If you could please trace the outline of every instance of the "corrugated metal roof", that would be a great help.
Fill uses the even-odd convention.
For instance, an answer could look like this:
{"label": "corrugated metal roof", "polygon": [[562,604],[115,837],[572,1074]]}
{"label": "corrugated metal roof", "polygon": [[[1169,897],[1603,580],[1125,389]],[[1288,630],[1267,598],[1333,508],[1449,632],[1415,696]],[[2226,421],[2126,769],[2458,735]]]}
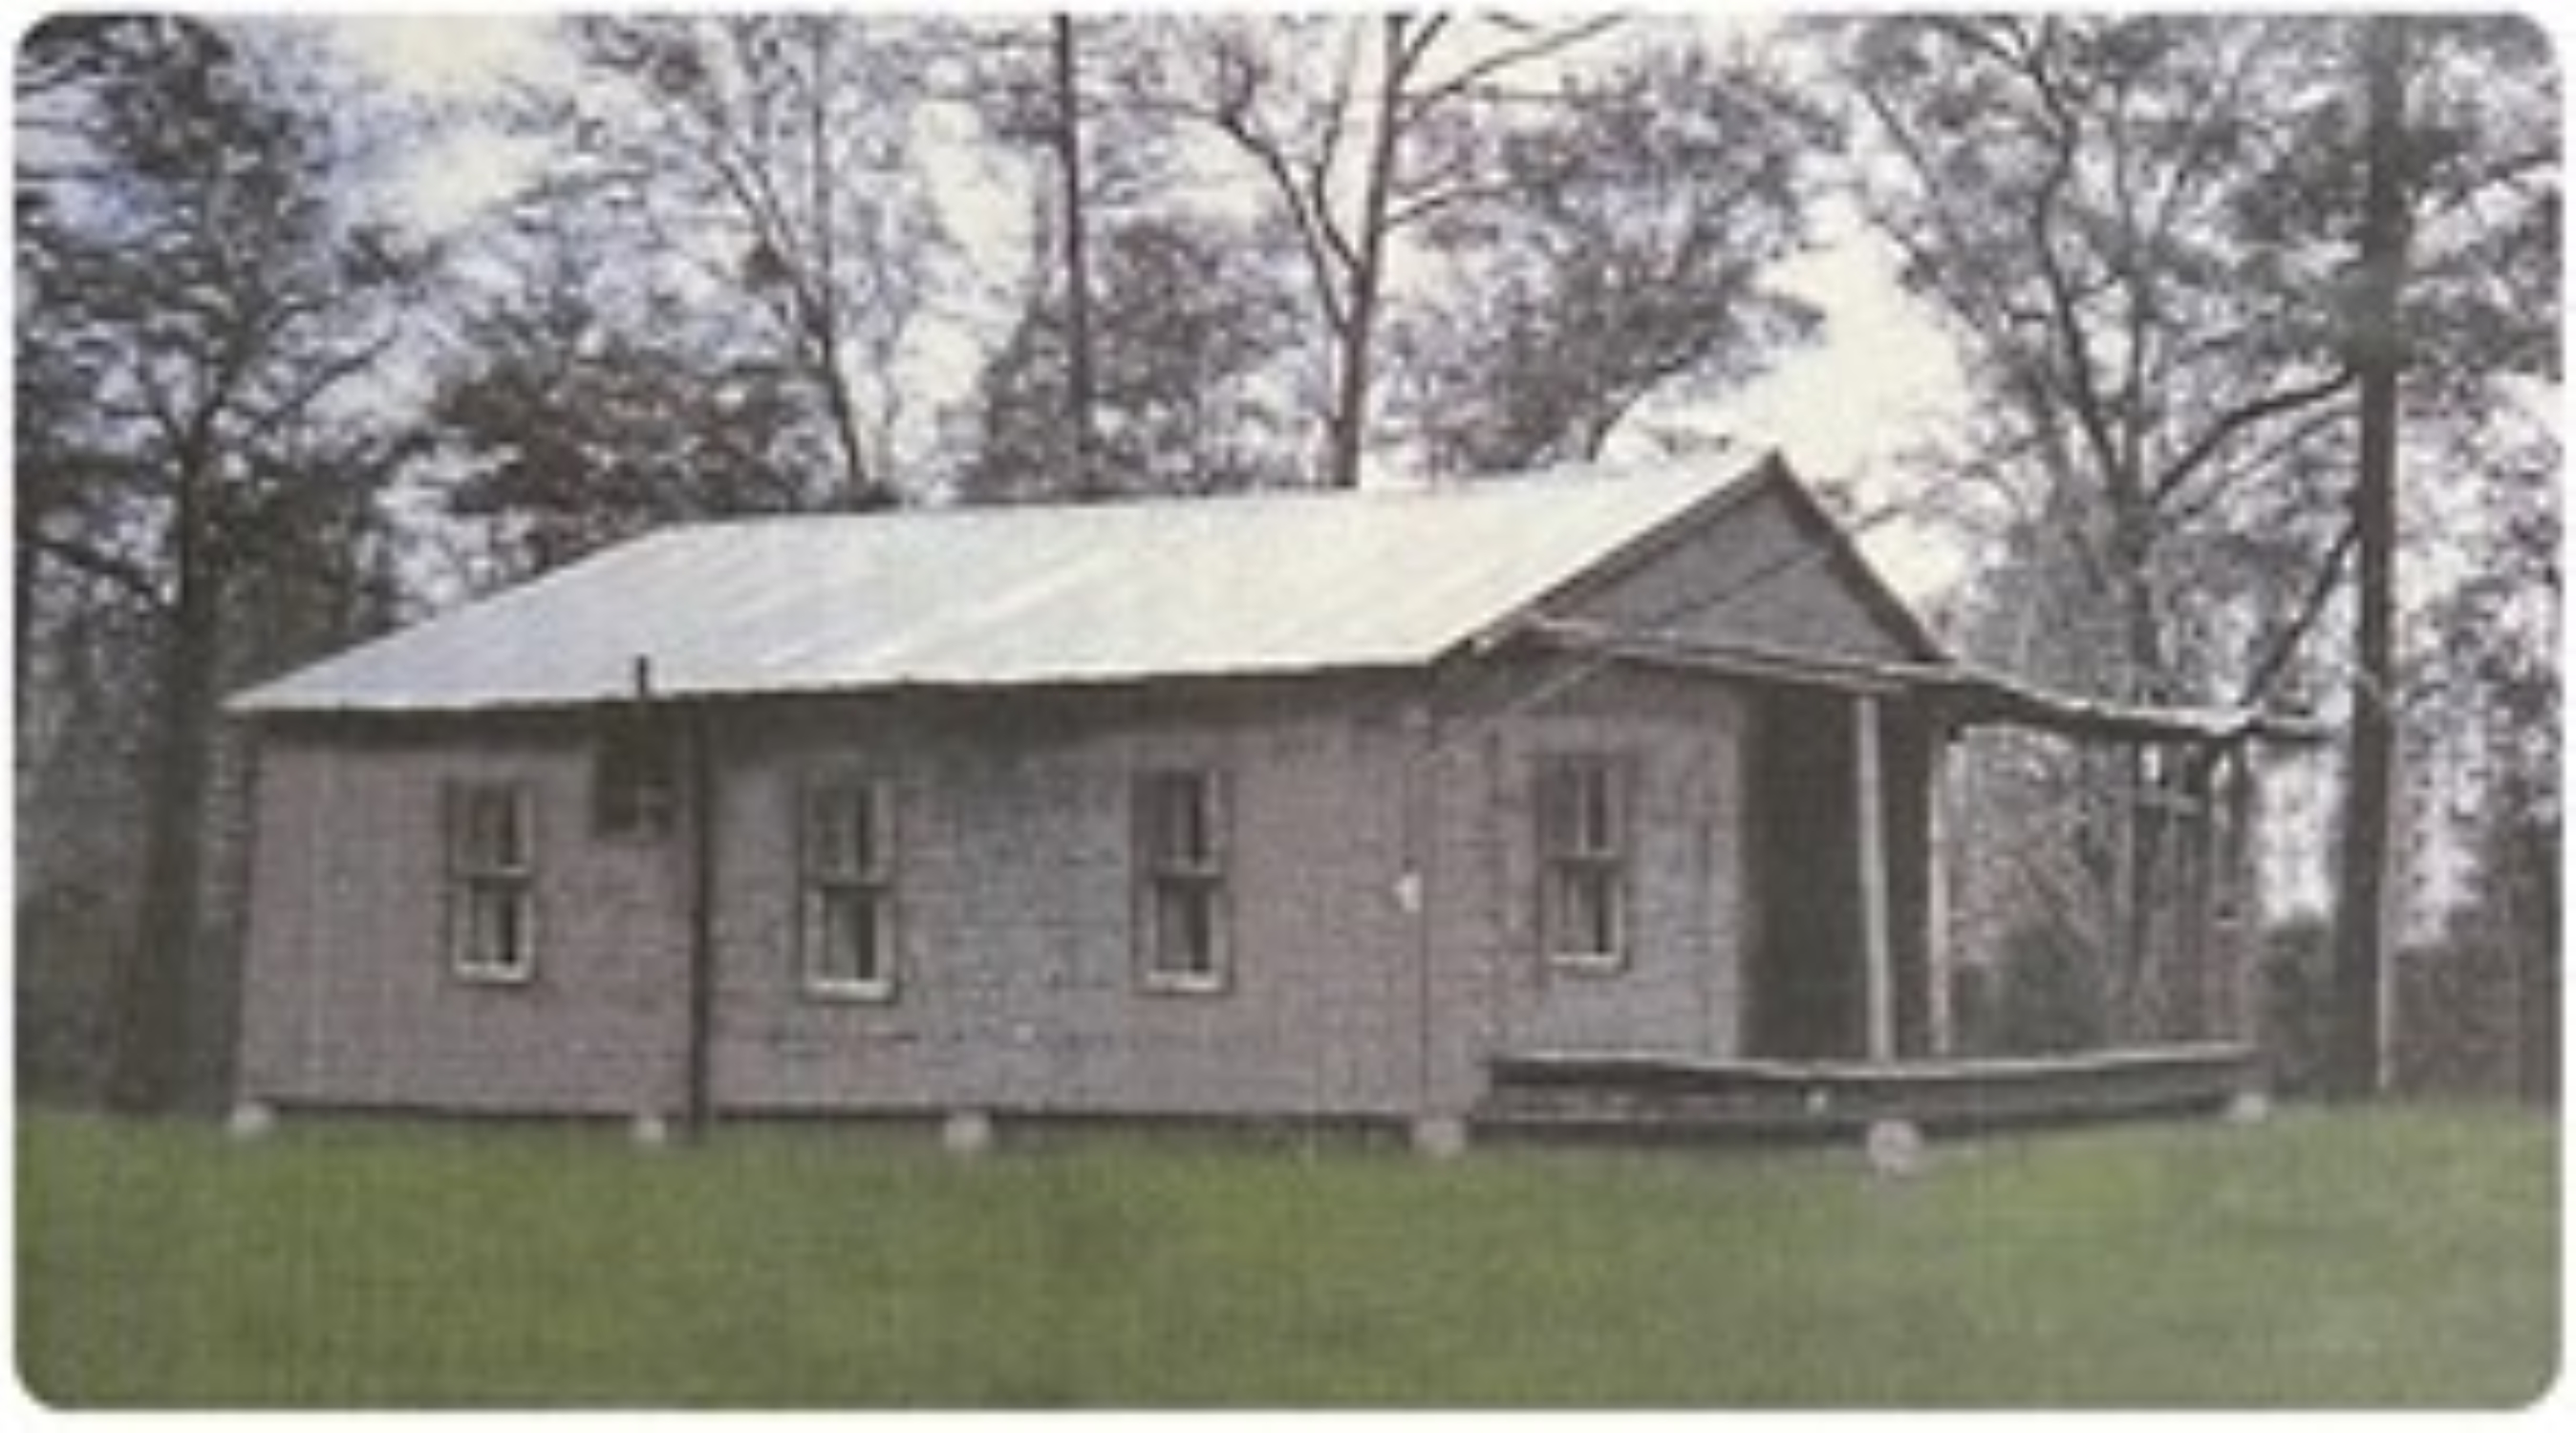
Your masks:
{"label": "corrugated metal roof", "polygon": [[638,540],[241,694],[234,711],[416,711],[579,704],[628,696],[637,657],[649,658],[655,691],[674,695],[1101,682],[1421,665],[1472,638],[1671,520],[1764,472],[1673,465],[1652,471],[1570,470],[1556,475],[1434,488],[1285,493],[1083,506],[929,510],[683,526]]}

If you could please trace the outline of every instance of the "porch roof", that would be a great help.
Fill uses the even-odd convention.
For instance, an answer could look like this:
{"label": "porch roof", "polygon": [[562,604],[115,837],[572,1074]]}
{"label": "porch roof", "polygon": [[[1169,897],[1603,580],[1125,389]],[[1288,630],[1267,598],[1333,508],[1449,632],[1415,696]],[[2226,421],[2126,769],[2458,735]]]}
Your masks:
{"label": "porch roof", "polygon": [[1896,662],[1731,643],[1686,642],[1561,619],[1534,619],[1514,628],[1511,634],[1546,646],[1608,660],[1799,686],[1920,699],[1951,726],[2018,725],[2085,740],[2226,746],[2256,740],[2293,745],[2323,743],[2330,729],[2312,719],[2251,709],[2130,704],[2058,693],[2011,675],[1956,661]]}

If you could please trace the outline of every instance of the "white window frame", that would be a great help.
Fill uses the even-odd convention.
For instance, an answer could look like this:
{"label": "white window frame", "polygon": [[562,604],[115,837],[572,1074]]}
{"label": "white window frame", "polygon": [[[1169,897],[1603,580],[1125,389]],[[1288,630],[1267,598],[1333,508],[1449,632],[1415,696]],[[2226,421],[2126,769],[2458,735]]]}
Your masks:
{"label": "white window frame", "polygon": [[[536,805],[532,785],[520,780],[478,779],[449,781],[441,788],[441,838],[445,867],[446,954],[450,971],[460,981],[480,985],[522,988],[535,980],[540,947]],[[482,933],[493,928],[480,917],[495,905],[511,914],[503,929],[516,932],[516,960],[496,960],[480,946]],[[508,838],[496,843],[480,841],[484,813],[506,811]]]}
{"label": "white window frame", "polygon": [[[800,785],[795,806],[798,989],[816,1000],[883,1004],[896,1000],[900,987],[899,941],[901,928],[897,889],[899,829],[893,785],[885,780],[856,776],[822,776]],[[846,975],[824,968],[832,943],[835,905],[847,902],[868,924],[875,969]],[[859,801],[858,826],[862,834],[856,843],[824,840],[820,820],[828,806]],[[831,863],[835,846],[853,848],[855,858],[848,864]]]}
{"label": "white window frame", "polygon": [[[1220,995],[1231,989],[1233,952],[1230,881],[1230,805],[1224,772],[1208,766],[1167,766],[1138,771],[1131,786],[1132,846],[1134,869],[1134,954],[1139,985],[1150,993],[1205,996]],[[1175,965],[1166,946],[1166,914],[1179,902],[1195,908],[1205,944],[1186,965]],[[1189,816],[1177,841],[1165,802],[1182,789],[1189,792]]]}
{"label": "white window frame", "polygon": [[[1615,974],[1627,970],[1634,960],[1636,935],[1634,901],[1636,762],[1626,753],[1592,750],[1542,753],[1533,770],[1534,900],[1537,940],[1546,961],[1552,967],[1589,974]],[[1564,941],[1568,905],[1577,891],[1588,892],[1608,938],[1575,946]]]}

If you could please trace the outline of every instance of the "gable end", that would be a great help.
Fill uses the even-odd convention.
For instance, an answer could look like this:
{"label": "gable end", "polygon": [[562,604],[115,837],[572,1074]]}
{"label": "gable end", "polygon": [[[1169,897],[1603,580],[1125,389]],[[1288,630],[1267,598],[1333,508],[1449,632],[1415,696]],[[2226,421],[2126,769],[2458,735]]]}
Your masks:
{"label": "gable end", "polygon": [[1773,454],[1749,481],[1734,485],[1602,562],[1540,601],[1525,615],[1597,624],[1632,635],[1713,647],[1751,647],[1873,660],[1927,663],[1947,662],[1947,654],[1784,461]]}

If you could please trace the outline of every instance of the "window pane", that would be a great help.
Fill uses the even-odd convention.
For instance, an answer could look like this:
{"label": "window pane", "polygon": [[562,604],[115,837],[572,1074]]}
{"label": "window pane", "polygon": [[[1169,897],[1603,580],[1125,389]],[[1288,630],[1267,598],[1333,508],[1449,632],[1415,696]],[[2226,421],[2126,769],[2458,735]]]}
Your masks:
{"label": "window pane", "polygon": [[1536,797],[1541,851],[1550,856],[1575,850],[1575,796],[1572,767],[1564,763],[1551,761],[1538,767]]}
{"label": "window pane", "polygon": [[842,818],[838,790],[825,788],[808,791],[805,802],[805,829],[803,847],[805,870],[809,877],[834,875],[846,872],[848,839],[846,825]]}
{"label": "window pane", "polygon": [[1544,758],[1536,772],[1539,930],[1547,955],[1572,959],[1615,960],[1626,955],[1626,813],[1629,767],[1616,756],[1581,755]]}
{"label": "window pane", "polygon": [[480,784],[460,787],[456,799],[459,809],[459,867],[467,874],[506,873],[523,871],[527,868],[528,846],[521,789],[507,785]]}
{"label": "window pane", "polygon": [[497,915],[494,947],[490,952],[490,963],[497,969],[517,972],[525,967],[529,950],[527,906],[522,893],[515,889],[501,889],[492,893],[492,903]]}
{"label": "window pane", "polygon": [[1579,951],[1583,948],[1579,917],[1575,907],[1574,881],[1571,870],[1563,866],[1551,866],[1544,875],[1543,899],[1546,948],[1552,955]]}
{"label": "window pane", "polygon": [[503,919],[492,891],[484,887],[475,886],[468,889],[466,902],[467,926],[462,955],[465,964],[477,970],[489,969],[494,963],[496,950],[500,947]]}
{"label": "window pane", "polygon": [[1217,974],[1217,897],[1213,886],[1165,880],[1156,884],[1154,895],[1153,963],[1159,974],[1204,980]]}
{"label": "window pane", "polygon": [[849,873],[856,877],[873,878],[880,872],[883,852],[880,836],[881,802],[874,786],[852,788],[847,794],[845,817],[849,836]]}
{"label": "window pane", "polygon": [[806,787],[801,798],[799,962],[804,982],[818,989],[881,995],[892,993],[895,896],[890,879],[895,858],[888,787],[867,781],[843,781]]}
{"label": "window pane", "polygon": [[1209,809],[1210,779],[1198,772],[1161,772],[1146,778],[1141,795],[1146,854],[1150,863],[1162,869],[1202,870],[1213,864],[1212,815]]}
{"label": "window pane", "polygon": [[1612,769],[1605,763],[1588,763],[1575,769],[1580,817],[1578,850],[1586,854],[1606,854],[1616,849],[1616,818]]}
{"label": "window pane", "polygon": [[448,782],[440,791],[447,852],[443,891],[444,953],[454,973],[479,978],[524,979],[533,968],[536,944],[534,886],[536,854],[529,787],[518,782]]}
{"label": "window pane", "polygon": [[1583,952],[1608,956],[1617,954],[1621,948],[1620,932],[1619,887],[1615,872],[1605,869],[1590,869],[1577,872],[1573,884],[1575,896],[1575,922],[1583,943],[1576,948]]}
{"label": "window pane", "polygon": [[884,852],[879,827],[879,802],[874,786],[861,785],[818,788],[807,793],[805,859],[808,876],[830,879],[867,879],[879,875]]}
{"label": "window pane", "polygon": [[523,816],[524,806],[521,792],[516,788],[502,788],[491,793],[494,820],[499,832],[496,842],[496,869],[515,872],[527,869],[529,864],[529,841]]}
{"label": "window pane", "polygon": [[1545,931],[1549,951],[1552,955],[1608,958],[1623,953],[1622,888],[1616,868],[1604,865],[1564,863],[1550,867],[1545,888]]}
{"label": "window pane", "polygon": [[527,969],[531,948],[527,894],[518,884],[477,880],[466,888],[464,944],[459,956],[461,965],[479,974],[518,975]]}
{"label": "window pane", "polygon": [[1224,977],[1223,815],[1216,772],[1185,770],[1142,773],[1135,784],[1138,897],[1137,919],[1140,965],[1149,979],[1192,988],[1214,988]]}
{"label": "window pane", "polygon": [[887,974],[886,902],[874,892],[853,888],[822,888],[813,893],[809,975],[817,983],[842,986],[863,986],[883,983]]}
{"label": "window pane", "polygon": [[1536,778],[1540,849],[1548,855],[1604,856],[1616,853],[1622,828],[1620,767],[1610,759],[1588,758],[1550,758],[1539,767]]}

